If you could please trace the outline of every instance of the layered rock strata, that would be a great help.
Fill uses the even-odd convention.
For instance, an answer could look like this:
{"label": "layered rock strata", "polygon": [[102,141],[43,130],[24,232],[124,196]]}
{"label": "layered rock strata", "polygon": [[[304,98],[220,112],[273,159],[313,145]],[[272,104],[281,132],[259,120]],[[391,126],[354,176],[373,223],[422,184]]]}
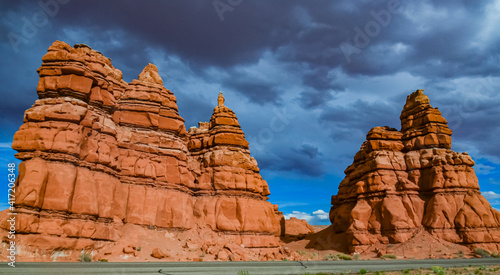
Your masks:
{"label": "layered rock strata", "polygon": [[149,63],[137,79],[128,84],[122,80],[122,73],[112,66],[110,59],[84,45],[71,46],[57,40],[48,50],[39,69],[40,80],[37,89],[39,98],[32,107],[25,112],[24,123],[14,137],[12,147],[19,152],[15,156],[22,160],[16,185],[17,236],[22,245],[40,249],[69,249],[98,248],[121,239],[121,227],[125,224],[140,225],[152,230],[185,230],[208,228],[221,236],[221,240],[232,242],[247,248],[278,248],[281,217],[275,206],[267,201],[269,193],[268,185],[261,177],[255,159],[250,156],[248,145],[234,112],[224,106],[222,94],[209,123],[200,123],[200,127],[186,132],[183,119],[179,116],[175,95],[164,87],[156,67]]}
{"label": "layered rock strata", "polygon": [[401,121],[401,131],[387,127],[375,127],[368,132],[367,138],[354,158],[353,163],[345,171],[346,176],[340,184],[338,194],[333,196],[330,217],[334,233],[347,235],[347,245],[351,251],[363,251],[373,244],[403,243],[422,230],[426,230],[434,236],[449,242],[467,245],[472,248],[480,247],[492,251],[500,251],[500,213],[492,208],[488,202],[480,193],[478,181],[473,168],[474,162],[467,153],[458,153],[451,150],[451,131],[438,109],[431,106],[428,97],[423,94],[423,90],[417,90],[408,97],[400,117]]}

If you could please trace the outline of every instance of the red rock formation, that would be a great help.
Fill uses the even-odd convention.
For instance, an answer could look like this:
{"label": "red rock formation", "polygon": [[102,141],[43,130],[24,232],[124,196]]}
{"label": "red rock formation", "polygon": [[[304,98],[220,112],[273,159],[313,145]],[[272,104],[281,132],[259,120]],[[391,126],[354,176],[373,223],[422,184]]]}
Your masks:
{"label": "red rock formation", "polygon": [[385,127],[375,127],[368,132],[367,138],[354,158],[354,162],[345,171],[346,176],[339,186],[338,194],[332,197],[332,207],[330,213],[330,219],[335,233],[347,235],[347,244],[351,251],[363,251],[373,244],[401,243],[408,240],[422,229],[443,240],[466,245],[472,248],[479,247],[492,251],[500,251],[500,213],[492,208],[480,192],[477,178],[473,168],[474,162],[467,153],[458,153],[451,150],[451,131],[438,109],[429,105],[429,100],[422,90],[418,90],[409,96],[401,114],[402,131]]}
{"label": "red rock formation", "polygon": [[302,239],[306,237],[306,236],[315,232],[314,229],[306,220],[293,217],[289,218],[291,219],[286,219],[285,222],[285,230],[283,233],[285,238],[290,239]]}
{"label": "red rock formation", "polygon": [[193,128],[187,133],[182,119],[178,113],[175,95],[165,88],[155,66],[149,63],[137,79],[128,84],[123,81],[121,72],[113,67],[108,58],[84,45],[71,46],[57,40],[49,49],[39,70],[40,80],[37,90],[40,99],[25,113],[24,123],[14,137],[13,148],[19,152],[15,156],[22,160],[16,185],[16,200],[18,244],[27,248],[47,250],[55,249],[64,250],[98,249],[124,238],[122,227],[128,224],[141,225],[148,229],[185,231],[206,228],[219,235],[219,242],[233,242],[246,248],[278,248],[281,217],[273,205],[267,201],[269,193],[268,185],[261,177],[255,159],[250,156],[248,145],[234,112],[224,106],[222,94],[209,124],[200,122],[200,128]]}
{"label": "red rock formation", "polygon": [[[256,160],[250,156],[248,145],[234,112],[225,106],[223,96],[219,93],[219,104],[215,107],[209,123],[203,122],[199,123],[199,128],[192,127],[188,132],[189,140],[188,147],[190,152],[189,169],[195,177],[194,186],[199,194],[205,195],[198,198],[194,207],[194,214],[215,230],[236,232],[241,236],[243,231],[249,233],[242,237],[245,247],[278,246],[275,237],[280,235],[280,216],[275,214],[274,206],[266,201],[267,197],[270,193],[267,184],[260,175]],[[268,243],[259,243],[265,239]]]}

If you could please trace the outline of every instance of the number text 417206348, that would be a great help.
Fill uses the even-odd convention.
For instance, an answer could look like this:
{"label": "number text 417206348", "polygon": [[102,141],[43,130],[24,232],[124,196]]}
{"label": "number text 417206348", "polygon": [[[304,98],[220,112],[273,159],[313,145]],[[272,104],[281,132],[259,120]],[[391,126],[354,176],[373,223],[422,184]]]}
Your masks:
{"label": "number text 417206348", "polygon": [[15,190],[16,172],[15,174],[16,167],[16,163],[8,163],[8,204],[10,205],[9,210],[8,217],[9,231],[8,233],[9,245],[7,257],[9,260],[8,265],[15,268],[16,258],[16,244],[15,239],[16,235],[16,217],[17,213],[16,213],[14,204],[15,202]]}

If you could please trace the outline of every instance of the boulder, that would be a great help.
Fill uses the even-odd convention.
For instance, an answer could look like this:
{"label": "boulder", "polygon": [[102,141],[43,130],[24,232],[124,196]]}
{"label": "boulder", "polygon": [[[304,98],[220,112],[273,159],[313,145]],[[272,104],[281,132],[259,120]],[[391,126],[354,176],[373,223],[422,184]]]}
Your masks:
{"label": "boulder", "polygon": [[285,219],[285,228],[284,237],[287,238],[298,239],[302,239],[304,238],[309,234],[315,233],[313,228],[306,220],[293,217],[289,218],[291,219]]}
{"label": "boulder", "polygon": [[158,259],[162,259],[167,257],[167,256],[162,250],[158,248],[154,248],[151,254],[151,256]]}

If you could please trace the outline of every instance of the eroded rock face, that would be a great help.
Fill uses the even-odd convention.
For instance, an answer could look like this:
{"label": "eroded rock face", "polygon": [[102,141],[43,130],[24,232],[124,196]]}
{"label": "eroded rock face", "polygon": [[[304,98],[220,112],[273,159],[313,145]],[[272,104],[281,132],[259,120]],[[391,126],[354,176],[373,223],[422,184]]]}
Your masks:
{"label": "eroded rock face", "polygon": [[113,67],[108,58],[84,45],[71,46],[57,40],[48,50],[39,69],[40,79],[37,90],[39,98],[31,108],[25,112],[24,123],[15,135],[12,147],[19,152],[15,156],[22,160],[16,185],[17,229],[20,244],[42,249],[68,249],[97,248],[121,238],[121,227],[125,224],[141,225],[149,229],[184,230],[207,228],[224,236],[224,240],[249,248],[278,248],[281,217],[273,205],[268,202],[269,188],[260,175],[256,160],[250,156],[248,145],[234,112],[224,106],[222,95],[209,123],[200,123],[200,127],[186,132],[184,121],[179,115],[175,95],[165,88],[154,64],[148,64],[137,80],[127,83],[123,81],[121,72]]}
{"label": "eroded rock face", "polygon": [[338,194],[332,197],[330,216],[334,233],[347,235],[347,243],[351,251],[364,251],[371,245],[381,243],[401,243],[407,241],[419,230],[423,228],[434,236],[447,241],[467,245],[472,248],[479,247],[492,251],[500,251],[500,213],[492,208],[480,192],[477,178],[473,168],[474,162],[467,153],[458,153],[451,150],[451,131],[438,109],[431,106],[428,97],[423,94],[423,90],[418,90],[409,96],[401,114],[401,131],[387,127],[375,127],[368,132],[367,138],[354,158],[354,162],[345,171],[346,176],[339,186]]}
{"label": "eroded rock face", "polygon": [[287,219],[283,222],[285,222],[285,228],[284,237],[290,239],[302,239],[306,237],[308,235],[314,233],[314,229],[313,228],[306,220],[293,217],[289,218],[291,219]]}

